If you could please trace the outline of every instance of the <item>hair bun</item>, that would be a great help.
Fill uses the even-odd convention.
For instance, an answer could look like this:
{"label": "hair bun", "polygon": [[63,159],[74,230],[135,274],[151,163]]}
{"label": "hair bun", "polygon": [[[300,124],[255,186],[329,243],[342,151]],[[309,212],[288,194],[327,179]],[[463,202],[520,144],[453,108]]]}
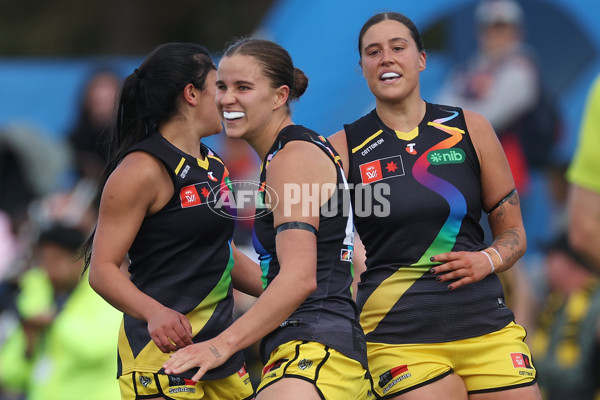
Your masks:
{"label": "hair bun", "polygon": [[294,86],[295,87],[291,88],[290,97],[292,99],[298,99],[306,91],[308,84],[308,78],[303,71],[297,68],[294,68]]}

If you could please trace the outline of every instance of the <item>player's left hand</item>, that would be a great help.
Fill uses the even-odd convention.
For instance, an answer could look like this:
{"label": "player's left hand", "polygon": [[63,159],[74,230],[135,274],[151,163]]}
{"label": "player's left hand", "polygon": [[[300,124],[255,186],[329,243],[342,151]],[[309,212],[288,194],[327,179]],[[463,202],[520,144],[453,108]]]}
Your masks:
{"label": "player's left hand", "polygon": [[431,261],[443,263],[431,268],[430,272],[435,275],[437,280],[441,282],[456,280],[447,286],[450,291],[462,286],[480,281],[490,274],[491,268],[489,260],[485,255],[479,252],[458,251],[460,252],[452,252],[444,253],[431,257]]}
{"label": "player's left hand", "polygon": [[196,382],[199,381],[206,372],[223,364],[231,355],[225,343],[217,337],[211,340],[187,346],[170,355],[170,359],[166,361],[163,365],[166,374],[172,374],[177,375],[195,367],[199,367],[198,371],[191,379]]}

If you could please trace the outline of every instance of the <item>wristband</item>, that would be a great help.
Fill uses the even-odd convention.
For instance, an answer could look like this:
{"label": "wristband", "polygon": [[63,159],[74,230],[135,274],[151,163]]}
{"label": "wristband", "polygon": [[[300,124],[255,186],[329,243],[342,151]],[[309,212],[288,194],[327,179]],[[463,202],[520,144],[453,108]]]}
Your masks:
{"label": "wristband", "polygon": [[489,254],[483,250],[479,252],[482,253],[487,257],[491,266],[491,270],[490,274],[495,272],[495,267],[491,258]]}

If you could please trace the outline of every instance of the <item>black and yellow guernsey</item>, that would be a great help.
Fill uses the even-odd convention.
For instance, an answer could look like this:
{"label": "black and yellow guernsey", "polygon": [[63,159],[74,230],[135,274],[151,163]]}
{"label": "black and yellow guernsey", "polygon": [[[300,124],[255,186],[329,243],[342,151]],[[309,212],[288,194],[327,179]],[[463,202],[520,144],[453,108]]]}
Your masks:
{"label": "black and yellow guernsey", "polygon": [[[263,161],[260,178],[260,187],[264,188],[271,159],[290,141],[300,140],[312,143],[324,151],[336,166],[337,174],[337,182],[335,192],[320,210],[319,228],[317,235],[317,288],[280,327],[265,337],[261,344],[263,363],[267,361],[271,352],[280,345],[293,340],[314,341],[330,347],[359,362],[366,368],[366,348],[364,335],[358,321],[358,313],[356,305],[352,298],[351,285],[353,278],[352,260],[353,244],[353,227],[350,206],[347,196],[347,186],[340,159],[328,141],[322,136],[300,125],[290,125],[281,130],[276,140]],[[280,266],[276,253],[275,240],[276,233],[273,224],[273,217],[270,213],[254,221],[253,241],[255,249],[259,255],[264,287],[268,285],[278,274]],[[261,191],[258,200],[264,204],[265,192]],[[279,207],[283,206],[283,199],[279,199]]]}
{"label": "black and yellow guernsey", "polygon": [[[205,160],[189,155],[176,148],[157,132],[130,148],[129,152],[142,151],[149,153],[161,160],[171,177],[174,185],[174,194],[167,204],[158,212],[145,218],[129,251],[131,280],[141,291],[155,299],[165,306],[184,314],[192,325],[194,342],[201,342],[215,337],[233,323],[233,305],[231,273],[234,264],[230,244],[234,228],[234,209],[230,214],[230,219],[223,215],[223,209],[218,214],[213,208],[218,196],[231,189],[227,170],[221,159],[203,143],[200,148]],[[118,363],[118,376],[134,371],[163,373],[162,365],[170,356],[159,350],[149,335],[146,322],[125,315],[119,334]],[[224,365],[207,372],[203,380],[218,379],[229,376],[242,368],[244,362],[242,353],[236,353]],[[181,375],[190,379],[198,369],[194,368]]]}
{"label": "black and yellow guernsey", "polygon": [[505,304],[502,286],[498,277],[493,273],[481,281],[451,291],[447,289],[449,282],[438,282],[429,271],[434,264],[430,260],[430,256],[451,251],[477,251],[485,248],[483,231],[479,223],[482,212],[479,162],[467,129],[462,109],[427,103],[425,117],[412,132],[398,132],[386,126],[374,110],[354,123],[344,126],[350,155],[348,183],[354,184],[351,197],[355,213],[355,226],[365,246],[367,270],[361,275],[357,299],[361,314],[360,321],[369,342],[398,344],[447,342],[483,335],[504,327],[514,319],[513,313]]}

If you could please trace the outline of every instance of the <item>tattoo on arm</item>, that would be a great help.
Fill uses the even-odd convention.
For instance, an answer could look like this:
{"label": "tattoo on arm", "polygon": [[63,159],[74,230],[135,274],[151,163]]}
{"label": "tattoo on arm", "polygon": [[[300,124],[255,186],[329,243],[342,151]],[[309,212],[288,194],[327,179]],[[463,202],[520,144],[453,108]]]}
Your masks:
{"label": "tattoo on arm", "polygon": [[523,254],[521,247],[521,238],[518,229],[508,229],[500,234],[494,241],[494,245],[499,248],[503,248],[507,250],[504,258],[506,265],[511,265],[519,259]]}
{"label": "tattoo on arm", "polygon": [[212,346],[211,344],[210,349],[215,357],[217,358],[221,358],[221,355],[217,348],[213,345]]}
{"label": "tattoo on arm", "polygon": [[498,221],[502,221],[506,216],[505,203],[515,206],[519,204],[519,198],[518,193],[515,188],[504,198],[494,206],[488,211],[488,215],[491,215],[493,211],[497,210],[494,216]]}
{"label": "tattoo on arm", "polygon": [[512,205],[518,205],[519,203],[519,199],[518,192],[516,191],[514,191],[508,199],[508,203]]}
{"label": "tattoo on arm", "polygon": [[499,222],[504,220],[506,216],[506,212],[503,205],[498,210],[495,215],[496,220],[499,221]]}

